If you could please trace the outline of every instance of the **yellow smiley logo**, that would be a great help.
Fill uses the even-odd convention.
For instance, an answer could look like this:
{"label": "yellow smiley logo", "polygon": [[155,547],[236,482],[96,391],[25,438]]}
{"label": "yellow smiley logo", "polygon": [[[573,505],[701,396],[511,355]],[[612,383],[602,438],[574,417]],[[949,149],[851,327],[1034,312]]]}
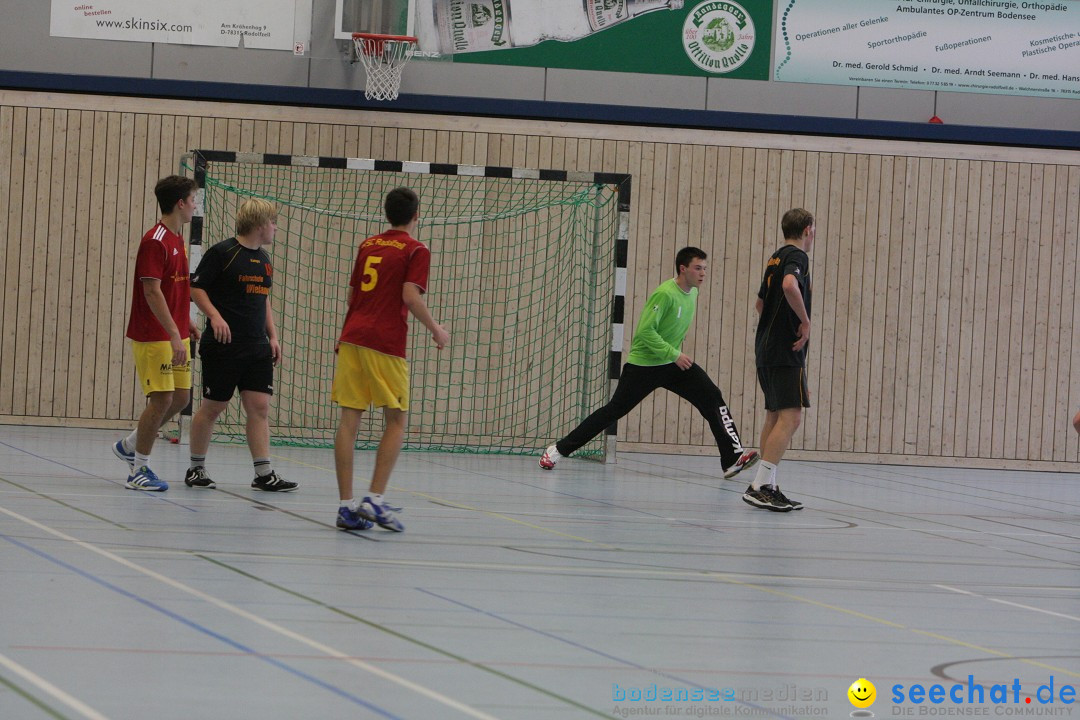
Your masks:
{"label": "yellow smiley logo", "polygon": [[867,708],[871,706],[876,698],[876,688],[872,683],[864,678],[860,678],[849,687],[848,692],[848,697],[853,706],[857,708]]}

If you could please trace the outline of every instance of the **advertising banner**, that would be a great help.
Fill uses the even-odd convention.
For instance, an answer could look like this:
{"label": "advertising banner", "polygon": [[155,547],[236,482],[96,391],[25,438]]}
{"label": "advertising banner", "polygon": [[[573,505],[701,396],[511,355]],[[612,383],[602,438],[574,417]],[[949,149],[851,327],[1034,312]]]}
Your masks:
{"label": "advertising banner", "polygon": [[1073,0],[780,0],[782,7],[775,34],[776,50],[774,79],[782,81],[1069,98],[1080,99],[1080,2]]}
{"label": "advertising banner", "polygon": [[[296,41],[305,43],[309,40],[311,0],[260,0],[256,2],[241,0],[188,0],[184,2],[166,2],[162,0],[93,0],[89,2],[78,2],[74,0],[51,0],[50,34],[54,36],[129,41],[236,47],[242,40],[245,48],[294,50]],[[305,6],[307,15],[303,23]]]}
{"label": "advertising banner", "polygon": [[520,0],[420,0],[417,31],[421,47],[462,62],[641,73],[768,79],[772,30],[772,0]]}

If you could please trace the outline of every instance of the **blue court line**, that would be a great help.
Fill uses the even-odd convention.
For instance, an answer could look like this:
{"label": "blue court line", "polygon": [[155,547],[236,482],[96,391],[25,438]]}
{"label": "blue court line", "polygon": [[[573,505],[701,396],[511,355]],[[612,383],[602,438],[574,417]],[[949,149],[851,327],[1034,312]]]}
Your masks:
{"label": "blue court line", "polygon": [[[655,675],[706,691],[710,688],[674,675],[658,671],[629,660],[624,659],[560,636],[510,619],[422,588],[416,587],[415,589],[422,593],[525,630],[529,631],[602,657],[609,660]],[[731,701],[747,707],[761,710],[775,717],[790,720],[794,719],[762,706],[740,700]]]}
{"label": "blue court line", "polygon": [[[36,459],[42,460],[96,479],[100,479],[115,485],[121,485],[118,481],[112,480],[83,470],[37,454],[19,447],[0,441],[0,446],[7,447],[30,456]],[[168,503],[192,512],[199,512],[196,509],[168,499],[159,492],[137,491],[132,491],[144,495],[149,496],[150,498]]]}
{"label": "blue court line", "polygon": [[103,587],[127,598],[133,600],[190,628],[219,641],[252,657],[263,661],[374,712],[384,717],[399,720],[403,719],[363,699],[276,659],[265,655],[144,598],[11,537],[0,532],[0,538]]}

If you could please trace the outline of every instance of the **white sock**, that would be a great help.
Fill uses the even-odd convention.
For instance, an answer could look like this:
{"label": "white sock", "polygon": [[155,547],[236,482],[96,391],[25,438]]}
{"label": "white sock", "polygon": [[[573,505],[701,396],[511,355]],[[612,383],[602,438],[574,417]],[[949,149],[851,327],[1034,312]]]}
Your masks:
{"label": "white sock", "polygon": [[145,466],[149,467],[150,454],[142,455],[136,451],[135,453],[134,466],[136,470],[141,468]]}
{"label": "white sock", "polygon": [[359,505],[358,501],[354,498],[346,500],[340,500],[340,507],[348,509],[355,512],[358,509]]}
{"label": "white sock", "polygon": [[123,449],[127,452],[133,452],[136,446],[137,436],[137,429],[134,430],[126,437],[121,441]]}
{"label": "white sock", "polygon": [[369,493],[367,497],[375,504],[380,506],[384,504],[384,498],[382,494],[377,494]]}
{"label": "white sock", "polygon": [[777,466],[760,459],[758,466],[752,485],[753,490],[759,490],[766,485],[774,485],[775,483]]}

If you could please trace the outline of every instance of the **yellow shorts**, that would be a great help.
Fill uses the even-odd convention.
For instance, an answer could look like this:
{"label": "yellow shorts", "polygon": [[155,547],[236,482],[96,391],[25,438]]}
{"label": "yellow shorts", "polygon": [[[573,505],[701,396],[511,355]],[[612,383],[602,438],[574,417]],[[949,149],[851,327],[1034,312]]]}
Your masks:
{"label": "yellow shorts", "polygon": [[146,396],[154,392],[171,392],[177,389],[188,389],[192,388],[190,341],[184,338],[183,343],[187,353],[187,362],[181,366],[172,365],[172,347],[169,341],[142,342],[132,341],[132,349],[141,388]]}
{"label": "yellow shorts", "polygon": [[404,359],[343,342],[338,349],[336,369],[332,392],[332,401],[343,407],[362,410],[385,407],[408,410],[409,400],[409,387],[408,364]]}

